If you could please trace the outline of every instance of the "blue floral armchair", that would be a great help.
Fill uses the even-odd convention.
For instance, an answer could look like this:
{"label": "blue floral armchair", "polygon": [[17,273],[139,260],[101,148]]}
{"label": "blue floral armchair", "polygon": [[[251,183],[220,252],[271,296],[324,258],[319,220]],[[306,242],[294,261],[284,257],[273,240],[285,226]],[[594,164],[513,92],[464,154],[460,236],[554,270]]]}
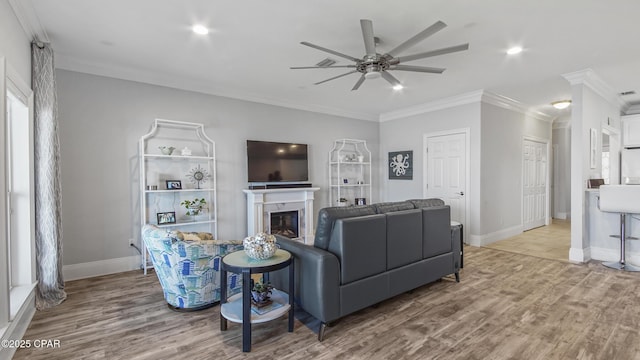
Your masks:
{"label": "blue floral armchair", "polygon": [[[163,289],[165,299],[171,308],[178,310],[198,310],[212,306],[220,301],[220,267],[222,257],[228,253],[243,249],[242,240],[234,240],[228,241],[214,240],[210,233],[184,233],[176,230],[171,231],[151,225],[145,225],[142,229],[142,238],[149,253],[156,273]],[[228,273],[228,296],[241,291],[241,277],[233,273]]]}

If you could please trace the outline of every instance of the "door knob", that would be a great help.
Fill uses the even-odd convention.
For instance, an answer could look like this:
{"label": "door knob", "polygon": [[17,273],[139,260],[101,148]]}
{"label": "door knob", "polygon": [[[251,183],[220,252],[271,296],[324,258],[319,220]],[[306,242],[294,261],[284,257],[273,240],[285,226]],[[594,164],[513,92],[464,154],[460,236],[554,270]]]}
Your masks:
{"label": "door knob", "polygon": [[464,192],[460,192],[456,194],[463,196],[464,194]]}

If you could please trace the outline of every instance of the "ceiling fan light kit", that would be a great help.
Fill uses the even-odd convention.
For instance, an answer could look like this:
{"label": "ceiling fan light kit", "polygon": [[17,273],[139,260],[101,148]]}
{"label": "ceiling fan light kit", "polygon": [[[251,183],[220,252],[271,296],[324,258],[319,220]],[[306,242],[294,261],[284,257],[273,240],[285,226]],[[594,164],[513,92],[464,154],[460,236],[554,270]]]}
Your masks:
{"label": "ceiling fan light kit", "polygon": [[422,66],[400,65],[404,62],[427,58],[465,50],[469,48],[469,43],[405,56],[396,56],[446,27],[445,23],[439,21],[407,40],[385,54],[376,53],[376,45],[379,41],[373,34],[372,20],[360,19],[365,48],[365,54],[361,59],[307,42],[301,42],[301,44],[355,62],[355,65],[341,65],[292,67],[289,69],[350,68],[355,69],[346,73],[315,83],[317,85],[355,73],[362,74],[352,89],[357,90],[365,80],[370,79],[383,78],[392,85],[395,91],[403,88],[402,83],[388,72],[393,70],[441,74],[446,69]]}

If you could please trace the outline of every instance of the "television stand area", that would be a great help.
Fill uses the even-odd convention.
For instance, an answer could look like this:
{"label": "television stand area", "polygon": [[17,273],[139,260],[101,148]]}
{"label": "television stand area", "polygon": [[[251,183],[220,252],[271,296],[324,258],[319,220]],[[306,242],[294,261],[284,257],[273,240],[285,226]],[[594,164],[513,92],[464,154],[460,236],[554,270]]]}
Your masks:
{"label": "television stand area", "polygon": [[299,239],[306,244],[313,244],[314,216],[314,210],[313,206],[314,198],[314,192],[321,188],[315,187],[310,187],[311,183],[300,183],[306,186],[297,187],[269,188],[257,188],[242,190],[246,194],[247,202],[247,235],[252,236],[259,232],[272,233],[273,218],[282,220],[286,215],[287,222],[295,220],[296,224],[288,224],[297,234],[293,237]]}
{"label": "television stand area", "polygon": [[313,184],[309,183],[262,183],[258,184],[250,184],[249,187],[250,190],[263,189],[274,189],[297,188],[311,188]]}

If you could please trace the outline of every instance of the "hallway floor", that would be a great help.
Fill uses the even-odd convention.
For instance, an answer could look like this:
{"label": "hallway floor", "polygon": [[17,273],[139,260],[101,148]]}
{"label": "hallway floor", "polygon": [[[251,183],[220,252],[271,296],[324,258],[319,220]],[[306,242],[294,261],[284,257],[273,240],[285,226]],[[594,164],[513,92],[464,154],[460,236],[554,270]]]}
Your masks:
{"label": "hallway floor", "polygon": [[495,242],[484,247],[533,256],[542,258],[569,262],[569,254],[571,233],[569,220],[563,220],[553,219],[551,225],[541,227],[524,232],[521,234],[507,239]]}

